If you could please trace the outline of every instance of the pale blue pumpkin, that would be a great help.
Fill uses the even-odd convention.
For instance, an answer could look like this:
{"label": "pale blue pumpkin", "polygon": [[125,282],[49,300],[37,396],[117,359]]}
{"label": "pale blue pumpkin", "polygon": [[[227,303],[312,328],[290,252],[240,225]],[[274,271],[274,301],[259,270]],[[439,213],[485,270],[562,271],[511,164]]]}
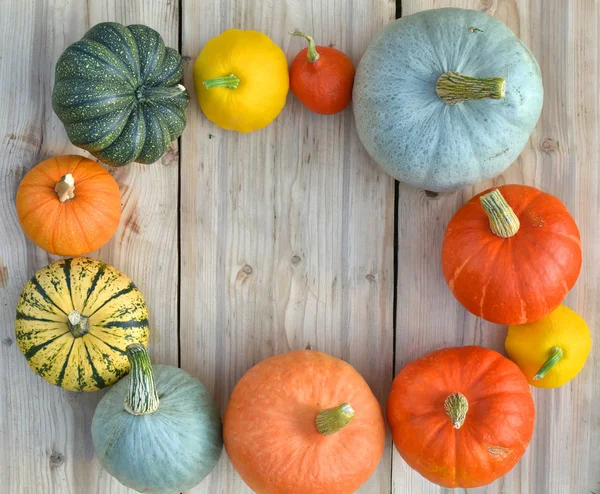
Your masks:
{"label": "pale blue pumpkin", "polygon": [[221,454],[223,442],[220,416],[210,393],[200,381],[179,368],[162,365],[151,366],[145,349],[141,345],[136,344],[126,347],[131,366],[131,373],[114,385],[102,399],[96,408],[92,422],[92,438],[95,451],[105,469],[123,484],[140,492],[163,494],[179,493],[190,489],[197,484],[213,469]]}
{"label": "pale blue pumpkin", "polygon": [[525,146],[540,116],[543,99],[543,89],[540,69],[532,53],[502,22],[482,12],[462,9],[437,9],[422,12],[400,19],[386,26],[376,34],[359,64],[354,84],[353,105],[357,130],[361,141],[371,156],[392,176],[411,185],[434,191],[453,189],[494,177],[503,172],[518,156]]}

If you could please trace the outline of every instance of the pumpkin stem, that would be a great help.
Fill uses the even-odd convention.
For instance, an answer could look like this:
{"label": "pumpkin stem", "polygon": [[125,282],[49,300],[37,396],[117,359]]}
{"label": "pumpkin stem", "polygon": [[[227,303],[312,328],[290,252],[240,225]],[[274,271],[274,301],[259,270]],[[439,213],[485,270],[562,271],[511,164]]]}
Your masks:
{"label": "pumpkin stem", "polygon": [[72,334],[75,338],[83,336],[89,332],[89,318],[83,315],[76,310],[72,310],[68,316],[68,321],[67,325]]}
{"label": "pumpkin stem", "polygon": [[563,357],[564,351],[559,347],[552,347],[550,351],[551,352],[549,357],[535,375],[533,379],[538,380],[543,379],[553,366],[557,364],[559,360]]}
{"label": "pumpkin stem", "polygon": [[355,412],[349,403],[342,403],[341,405],[320,411],[316,418],[316,426],[318,431],[322,434],[326,436],[334,434],[344,427],[353,419]]}
{"label": "pumpkin stem", "polygon": [[180,84],[172,86],[140,86],[135,92],[137,100],[141,102],[148,100],[169,99],[176,97],[187,91],[186,88]]}
{"label": "pumpkin stem", "polygon": [[128,394],[125,400],[124,407],[127,412],[134,415],[141,415],[150,414],[156,411],[159,406],[159,399],[156,390],[151,363],[146,350],[140,343],[127,345],[126,352],[131,368]]}
{"label": "pumpkin stem", "polygon": [[444,410],[451,420],[455,429],[460,429],[464,422],[468,411],[469,406],[467,398],[460,392],[451,393],[445,400],[444,405]]}
{"label": "pumpkin stem", "polygon": [[464,101],[484,99],[489,98],[498,100],[505,98],[506,83],[504,78],[476,78],[465,76],[457,72],[445,72],[439,78],[436,85],[436,92],[439,97],[444,103],[453,105],[463,103]]}
{"label": "pumpkin stem", "polygon": [[317,52],[315,43],[313,38],[309,35],[297,29],[295,29],[289,33],[292,36],[299,36],[305,38],[308,42],[308,47],[307,56],[309,63],[313,63],[320,59],[320,54]]}
{"label": "pumpkin stem", "polygon": [[512,209],[497,188],[491,192],[480,197],[480,202],[489,219],[491,231],[496,235],[503,238],[508,238],[513,236],[519,231],[520,225],[520,221]]}
{"label": "pumpkin stem", "polygon": [[227,76],[210,79],[202,83],[208,89],[215,87],[223,87],[231,89],[236,89],[240,83],[240,79],[232,73]]}
{"label": "pumpkin stem", "polygon": [[56,183],[54,190],[57,194],[60,202],[63,203],[75,197],[74,191],[75,189],[75,183],[74,178],[72,174],[67,174],[62,176],[59,182]]}

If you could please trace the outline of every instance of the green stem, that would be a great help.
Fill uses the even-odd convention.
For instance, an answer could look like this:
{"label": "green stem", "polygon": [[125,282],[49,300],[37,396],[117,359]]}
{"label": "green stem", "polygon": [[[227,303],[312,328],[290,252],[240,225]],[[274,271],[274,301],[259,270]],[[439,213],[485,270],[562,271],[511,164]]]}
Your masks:
{"label": "green stem", "polygon": [[444,410],[451,420],[455,429],[460,429],[464,422],[469,408],[468,400],[461,392],[454,392],[445,399],[444,406]]}
{"label": "green stem", "polygon": [[309,35],[297,29],[295,29],[289,33],[292,36],[298,36],[302,37],[306,39],[308,43],[308,47],[307,56],[309,62],[314,63],[320,58],[320,54],[317,52],[315,43],[313,38]]}
{"label": "green stem", "polygon": [[458,104],[466,101],[484,99],[488,98],[495,99],[505,99],[505,88],[506,84],[504,78],[476,78],[465,76],[457,72],[445,72],[439,78],[436,85],[436,92],[440,99],[447,104]]}
{"label": "green stem", "polygon": [[563,350],[559,347],[552,347],[550,351],[551,353],[549,357],[535,375],[533,379],[538,380],[543,379],[546,375],[558,362],[563,356]]}
{"label": "green stem", "polygon": [[496,235],[503,238],[508,238],[513,236],[519,231],[520,225],[520,221],[510,206],[497,188],[491,192],[480,197],[480,202],[489,219],[491,231]]}
{"label": "green stem", "polygon": [[240,79],[233,73],[227,76],[210,79],[203,82],[204,86],[208,89],[215,87],[223,87],[231,89],[236,89],[240,83]]}
{"label": "green stem", "polygon": [[68,321],[67,325],[72,334],[75,338],[83,336],[89,332],[89,318],[81,314],[76,310],[72,310],[68,316]]}
{"label": "green stem", "polygon": [[130,373],[129,390],[125,400],[124,407],[127,412],[134,415],[141,415],[150,414],[156,411],[159,406],[159,400],[155,386],[152,368],[146,349],[139,343],[127,345],[126,351],[131,367]]}
{"label": "green stem", "polygon": [[186,92],[186,88],[180,84],[173,86],[140,86],[136,91],[136,96],[139,102],[142,102],[147,100],[170,99],[178,96]]}
{"label": "green stem", "polygon": [[63,203],[75,197],[74,191],[75,189],[75,183],[74,178],[72,174],[67,174],[62,176],[59,182],[56,183],[54,190],[58,196],[60,202]]}
{"label": "green stem", "polygon": [[342,403],[341,405],[320,411],[316,418],[316,426],[318,431],[322,434],[326,436],[334,434],[347,425],[354,417],[355,413],[350,404],[348,403]]}

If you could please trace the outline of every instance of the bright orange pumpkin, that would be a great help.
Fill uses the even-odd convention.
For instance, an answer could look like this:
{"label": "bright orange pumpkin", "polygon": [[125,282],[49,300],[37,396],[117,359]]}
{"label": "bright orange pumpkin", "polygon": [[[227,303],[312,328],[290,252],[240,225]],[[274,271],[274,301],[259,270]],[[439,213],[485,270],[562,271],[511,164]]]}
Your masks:
{"label": "bright orange pumpkin", "polygon": [[387,417],[396,448],[408,465],[432,482],[447,488],[471,488],[486,485],[504,475],[516,465],[524,453],[533,435],[535,412],[534,404],[528,383],[518,366],[495,351],[475,346],[458,348],[448,348],[433,352],[404,366],[394,379],[387,406]]}
{"label": "bright orange pumpkin", "polygon": [[582,262],[582,255],[578,228],[565,206],[558,198],[533,187],[521,185],[504,185],[492,191],[488,190],[474,197],[458,210],[447,227],[442,249],[442,270],[449,287],[459,302],[472,313],[492,322],[509,325],[526,323],[538,320],[553,311],[563,300],[578,278]]}
{"label": "bright orange pumpkin", "polygon": [[54,157],[41,162],[30,170],[23,179],[17,192],[16,207],[19,220],[26,235],[37,245],[50,253],[65,256],[77,256],[89,253],[101,247],[112,237],[118,227],[121,211],[120,193],[117,182],[104,168],[95,162],[82,156],[68,155]]}
{"label": "bright orange pumpkin", "polygon": [[366,382],[354,368],[341,360],[323,353],[308,350],[292,352],[272,357],[257,364],[244,375],[233,391],[224,418],[224,440],[227,453],[233,465],[248,486],[258,494],[352,494],[374,473],[382,455],[385,438],[385,425],[381,408]]}

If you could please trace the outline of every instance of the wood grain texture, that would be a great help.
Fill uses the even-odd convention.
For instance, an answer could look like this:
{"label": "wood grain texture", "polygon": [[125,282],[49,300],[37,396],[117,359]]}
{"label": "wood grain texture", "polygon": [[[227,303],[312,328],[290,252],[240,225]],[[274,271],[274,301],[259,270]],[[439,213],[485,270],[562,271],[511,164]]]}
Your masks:
{"label": "wood grain texture", "polygon": [[[335,116],[319,116],[306,111],[290,92],[285,110],[268,128],[246,135],[225,131],[208,122],[193,100],[189,126],[182,138],[182,216],[181,345],[182,367],[200,378],[212,389],[223,412],[235,382],[255,363],[274,354],[300,348],[311,348],[341,357],[359,369],[383,404],[392,375],[393,323],[393,213],[394,183],[371,162],[357,139],[351,109]],[[395,5],[385,0],[245,0],[204,0],[199,10],[195,1],[183,0],[183,53],[191,58],[186,71],[186,85],[191,87],[193,62],[203,45],[211,38],[232,27],[265,31],[285,52],[290,62],[304,44],[286,33],[297,27],[312,33],[319,44],[332,45],[347,52],[356,64],[376,30],[394,17]],[[249,491],[224,456],[214,472],[192,493],[244,493]],[[369,493],[390,493],[390,441],[379,469],[360,492]]]}
{"label": "wood grain texture", "polygon": [[[545,91],[544,107],[540,121],[522,155],[503,175],[494,180],[452,193],[429,197],[422,191],[400,185],[398,223],[399,234],[398,259],[396,371],[406,363],[437,348],[473,344],[490,347],[502,352],[507,328],[486,322],[466,312],[455,300],[446,286],[441,273],[440,256],[443,234],[450,218],[460,206],[478,192],[495,184],[522,183],[536,186],[559,197],[571,211],[581,230],[584,264],[580,280],[564,302],[586,318],[596,340],[599,336],[600,310],[597,301],[600,294],[600,278],[597,271],[600,261],[600,201],[600,179],[598,161],[600,130],[600,108],[596,81],[600,76],[599,53],[600,4],[596,1],[526,0],[402,0],[402,16],[427,9],[451,6],[483,10],[505,22],[532,50],[542,69]],[[537,413],[536,429],[530,448],[517,467],[506,476],[487,487],[468,491],[475,493],[548,494],[585,493],[598,491],[600,478],[600,411],[597,405],[600,399],[600,352],[596,344],[583,372],[570,384],[557,390],[534,390]],[[393,458],[393,492],[426,494],[453,492],[433,485],[408,468],[396,451]]]}
{"label": "wood grain texture", "polygon": [[[25,239],[17,220],[14,199],[20,180],[32,166],[49,156],[68,153],[86,154],[70,144],[61,123],[52,111],[51,97],[54,75],[54,64],[66,46],[80,39],[88,28],[99,22],[111,20],[123,23],[144,23],[158,30],[169,46],[178,47],[178,2],[146,2],[111,0],[96,2],[57,0],[20,0],[5,2],[0,20],[0,88],[3,96],[0,100],[0,184],[0,343],[0,482],[2,492],[14,494],[121,493],[130,492],[104,472],[94,457],[89,429],[94,408],[103,393],[83,394],[69,393],[46,383],[29,369],[14,340],[14,320],[16,301],[26,281],[40,268],[57,258],[47,254]],[[113,172],[121,187],[123,214],[119,230],[107,245],[92,255],[117,267],[130,276],[145,295],[150,312],[151,332],[151,356],[155,361],[177,365],[177,217],[178,159],[176,147],[159,163],[151,166],[133,165]]]}

